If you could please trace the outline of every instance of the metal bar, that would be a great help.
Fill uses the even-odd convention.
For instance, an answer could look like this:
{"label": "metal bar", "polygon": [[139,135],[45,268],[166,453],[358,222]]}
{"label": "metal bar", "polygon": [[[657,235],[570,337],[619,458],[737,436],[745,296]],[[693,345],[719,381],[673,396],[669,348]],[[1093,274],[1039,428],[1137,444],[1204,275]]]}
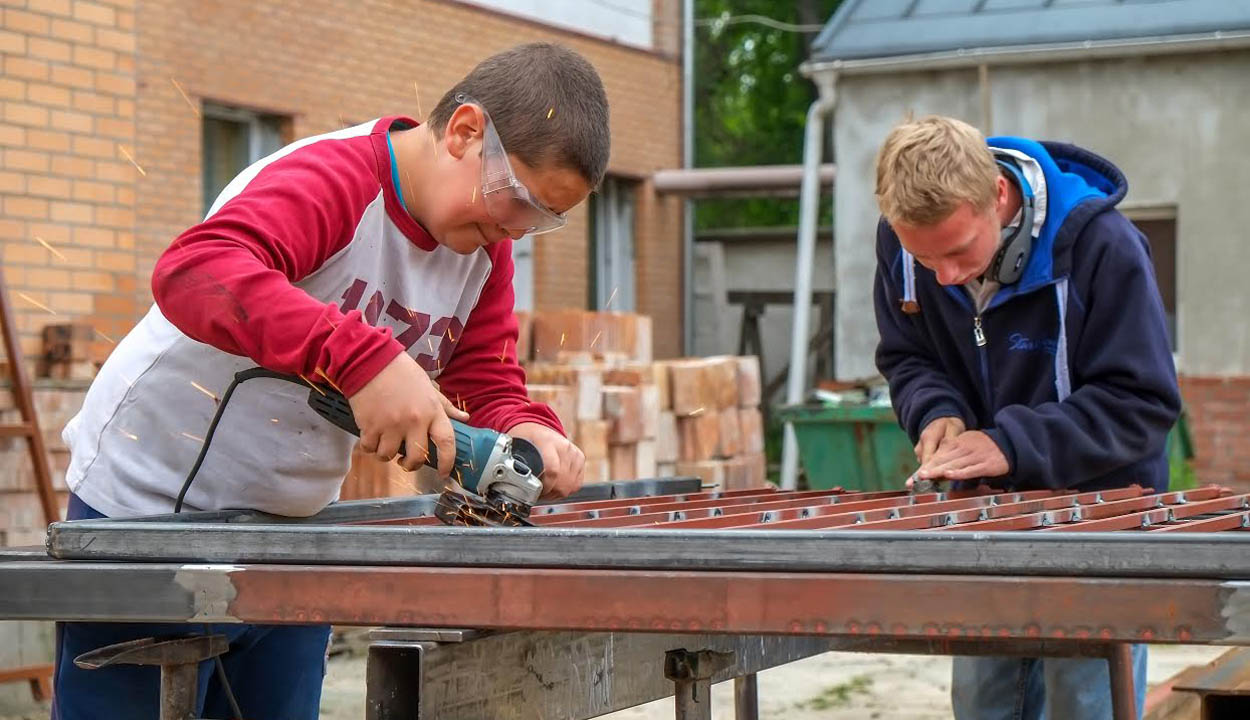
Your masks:
{"label": "metal bar", "polygon": [[[1057,525],[1042,529],[1046,532],[1095,532],[1109,530],[1123,530],[1144,528],[1149,525],[1165,523],[1175,519],[1190,517],[1216,511],[1246,509],[1247,503],[1247,496],[1233,496],[1183,504],[1183,497],[1175,504],[1168,502],[1159,508],[1065,525]],[[1106,514],[1097,512],[1103,508],[1092,508],[1089,515]],[[1125,501],[1111,505],[1127,503],[1135,504],[1140,501]],[[1140,500],[1149,500],[1149,496]]]}
{"label": "metal bar", "polygon": [[1148,528],[1152,532],[1212,532],[1244,529],[1250,527],[1250,512],[1236,512],[1208,518],[1195,519],[1170,525]]}
{"label": "metal bar", "polygon": [[757,675],[753,673],[734,679],[735,710],[735,720],[759,720],[758,681]]}
{"label": "metal bar", "polygon": [[442,566],[484,568],[530,567],[841,572],[928,572],[943,573],[1104,576],[1250,578],[1250,533],[1092,533],[932,532],[829,530],[822,531],[509,528],[391,527],[313,527],[131,523],[116,521],[76,521],[52,525],[47,543],[52,556],[64,559],[231,563],[279,563]]}
{"label": "metal bar", "polygon": [[1107,661],[1109,668],[1113,720],[1136,720],[1138,716],[1136,709],[1136,695],[1133,674],[1132,648],[1130,644],[1118,643],[1108,647]]}
{"label": "metal bar", "polygon": [[[406,631],[388,628],[369,648],[370,697],[395,708],[407,708],[406,718],[456,718],[460,720],[507,720],[515,718],[559,718],[563,720],[583,720],[673,695],[673,684],[664,677],[662,665],[666,653],[673,650],[710,651],[732,657],[732,663],[710,675],[714,684],[828,651],[836,646],[836,639],[786,636],[521,631],[488,635],[465,642],[437,643],[396,640]],[[419,663],[413,662],[419,647]]]}
{"label": "metal bar", "polygon": [[1121,642],[1250,643],[1250,581],[1025,576],[589,570],[396,567],[175,565],[138,563],[13,562],[0,565],[0,618],[78,621],[308,623],[466,627],[489,629],[553,629],[646,632],[887,636],[899,638],[1042,638]]}

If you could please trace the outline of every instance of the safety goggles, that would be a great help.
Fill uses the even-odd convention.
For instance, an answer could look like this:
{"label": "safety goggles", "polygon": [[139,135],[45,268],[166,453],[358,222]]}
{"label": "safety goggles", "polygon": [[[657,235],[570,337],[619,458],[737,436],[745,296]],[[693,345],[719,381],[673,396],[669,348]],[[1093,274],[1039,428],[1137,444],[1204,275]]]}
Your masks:
{"label": "safety goggles", "polygon": [[537,235],[557,230],[566,224],[566,217],[553,212],[541,204],[521,181],[515,176],[500,138],[484,106],[461,92],[455,98],[458,103],[475,105],[482,109],[485,120],[482,157],[482,195],[488,212],[498,225],[512,233],[518,232],[528,235]]}

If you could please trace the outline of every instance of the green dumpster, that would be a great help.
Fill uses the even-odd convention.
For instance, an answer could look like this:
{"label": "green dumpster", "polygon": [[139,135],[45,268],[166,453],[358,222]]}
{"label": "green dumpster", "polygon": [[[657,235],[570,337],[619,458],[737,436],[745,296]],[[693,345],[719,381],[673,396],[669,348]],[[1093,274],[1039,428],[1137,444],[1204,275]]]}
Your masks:
{"label": "green dumpster", "polygon": [[913,445],[898,424],[891,407],[862,404],[801,405],[779,408],[776,412],[778,419],[793,424],[799,448],[800,459],[810,489],[830,489],[835,487],[866,491],[903,489],[906,480],[917,468]]}

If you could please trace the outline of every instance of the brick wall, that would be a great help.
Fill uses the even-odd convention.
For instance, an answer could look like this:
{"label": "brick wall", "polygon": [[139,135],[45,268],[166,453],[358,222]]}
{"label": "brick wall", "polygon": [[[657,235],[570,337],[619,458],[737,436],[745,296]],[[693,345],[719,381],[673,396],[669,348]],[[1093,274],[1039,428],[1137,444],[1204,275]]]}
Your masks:
{"label": "brick wall", "polygon": [[[144,2],[138,27],[138,158],[148,174],[138,181],[138,301],[147,304],[147,282],[154,259],[172,238],[201,215],[200,121],[170,80],[174,78],[197,103],[203,99],[292,116],[292,136],[308,136],[390,112],[419,116],[431,110],[443,92],[483,57],[521,42],[547,40],[564,43],[586,56],[602,74],[612,108],[613,150],[609,171],[639,177],[680,163],[680,62],[677,56],[643,52],[447,0],[421,2],[318,0],[271,0],[261,3],[239,1],[210,3]],[[659,214],[681,213],[678,204],[657,205],[644,187],[639,201],[638,280],[640,303],[678,319],[680,266],[680,216],[660,219]],[[587,298],[587,223],[584,205],[573,212],[567,229],[535,239],[535,300],[537,307],[584,306]],[[680,322],[656,322],[656,353],[669,356],[679,351]],[[675,15],[656,27],[676,32],[676,3],[658,2],[657,12]]]}
{"label": "brick wall", "polygon": [[1187,412],[1196,455],[1195,470],[1200,481],[1217,483],[1237,488],[1244,492],[1250,490],[1250,377],[1223,378],[1213,377],[1181,377],[1181,388]]}
{"label": "brick wall", "polygon": [[[39,350],[37,332],[51,317],[49,312],[88,319],[102,334],[92,352],[96,360],[108,354],[108,338],[122,335],[135,321],[135,182],[140,173],[124,156],[121,149],[135,153],[135,0],[0,0],[0,51],[3,55],[3,74],[0,80],[0,243],[3,249],[4,278],[13,296],[24,351],[30,356]],[[55,252],[38,243],[37,237],[54,248]]]}
{"label": "brick wall", "polygon": [[[35,487],[34,473],[25,438],[0,438],[0,545],[42,545],[45,538],[46,523]],[[69,454],[60,436],[65,425],[81,406],[85,391],[84,383],[41,381],[32,392],[48,452],[54,487],[60,496],[63,514],[66,496],[65,473],[68,466]],[[6,386],[0,389],[0,423],[15,423],[21,420]]]}
{"label": "brick wall", "polygon": [[[38,352],[38,330],[51,319],[84,318],[101,333],[92,359],[103,360],[113,340],[126,332],[151,303],[149,280],[154,261],[174,236],[201,217],[201,121],[195,108],[205,100],[289,116],[289,140],[391,112],[420,116],[433,107],[442,92],[484,56],[520,42],[552,39],[586,55],[602,73],[612,107],[613,147],[610,172],[640,178],[680,162],[679,2],[655,0],[658,53],[646,52],[448,0],[418,2],[334,0],[227,0],[212,3],[151,0],[0,0],[0,247],[27,356]],[[665,357],[679,352],[680,205],[656,200],[646,182],[638,191],[638,308],[678,322],[656,322],[655,353]],[[535,242],[535,300],[538,307],[584,306],[587,294],[587,224],[585,207],[574,210],[568,228]]]}

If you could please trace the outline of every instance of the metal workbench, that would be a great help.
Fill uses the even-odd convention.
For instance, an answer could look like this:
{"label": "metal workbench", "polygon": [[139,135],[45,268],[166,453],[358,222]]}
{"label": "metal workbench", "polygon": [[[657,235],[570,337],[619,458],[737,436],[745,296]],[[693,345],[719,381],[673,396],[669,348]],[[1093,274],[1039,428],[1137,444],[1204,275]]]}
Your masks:
{"label": "metal workbench", "polygon": [[752,701],[751,672],[830,649],[957,654],[1093,656],[1109,658],[1117,718],[1134,717],[1127,642],[1250,645],[1250,505],[1247,498],[1214,488],[1154,495],[1135,489],[1083,494],[1015,493],[961,497],[891,493],[704,493],[659,482],[647,488],[668,497],[610,497],[536,509],[537,528],[447,528],[429,524],[430,498],[342,504],[313,519],[294,521],[245,512],[57,523],[49,531],[48,551],[0,552],[0,618],[129,621],[304,623],[430,628],[473,628],[472,632],[386,630],[377,635],[370,653],[370,717],[590,717],[678,691],[679,717],[707,717],[706,690],[712,681],[740,676],[740,710],[749,717]]}

